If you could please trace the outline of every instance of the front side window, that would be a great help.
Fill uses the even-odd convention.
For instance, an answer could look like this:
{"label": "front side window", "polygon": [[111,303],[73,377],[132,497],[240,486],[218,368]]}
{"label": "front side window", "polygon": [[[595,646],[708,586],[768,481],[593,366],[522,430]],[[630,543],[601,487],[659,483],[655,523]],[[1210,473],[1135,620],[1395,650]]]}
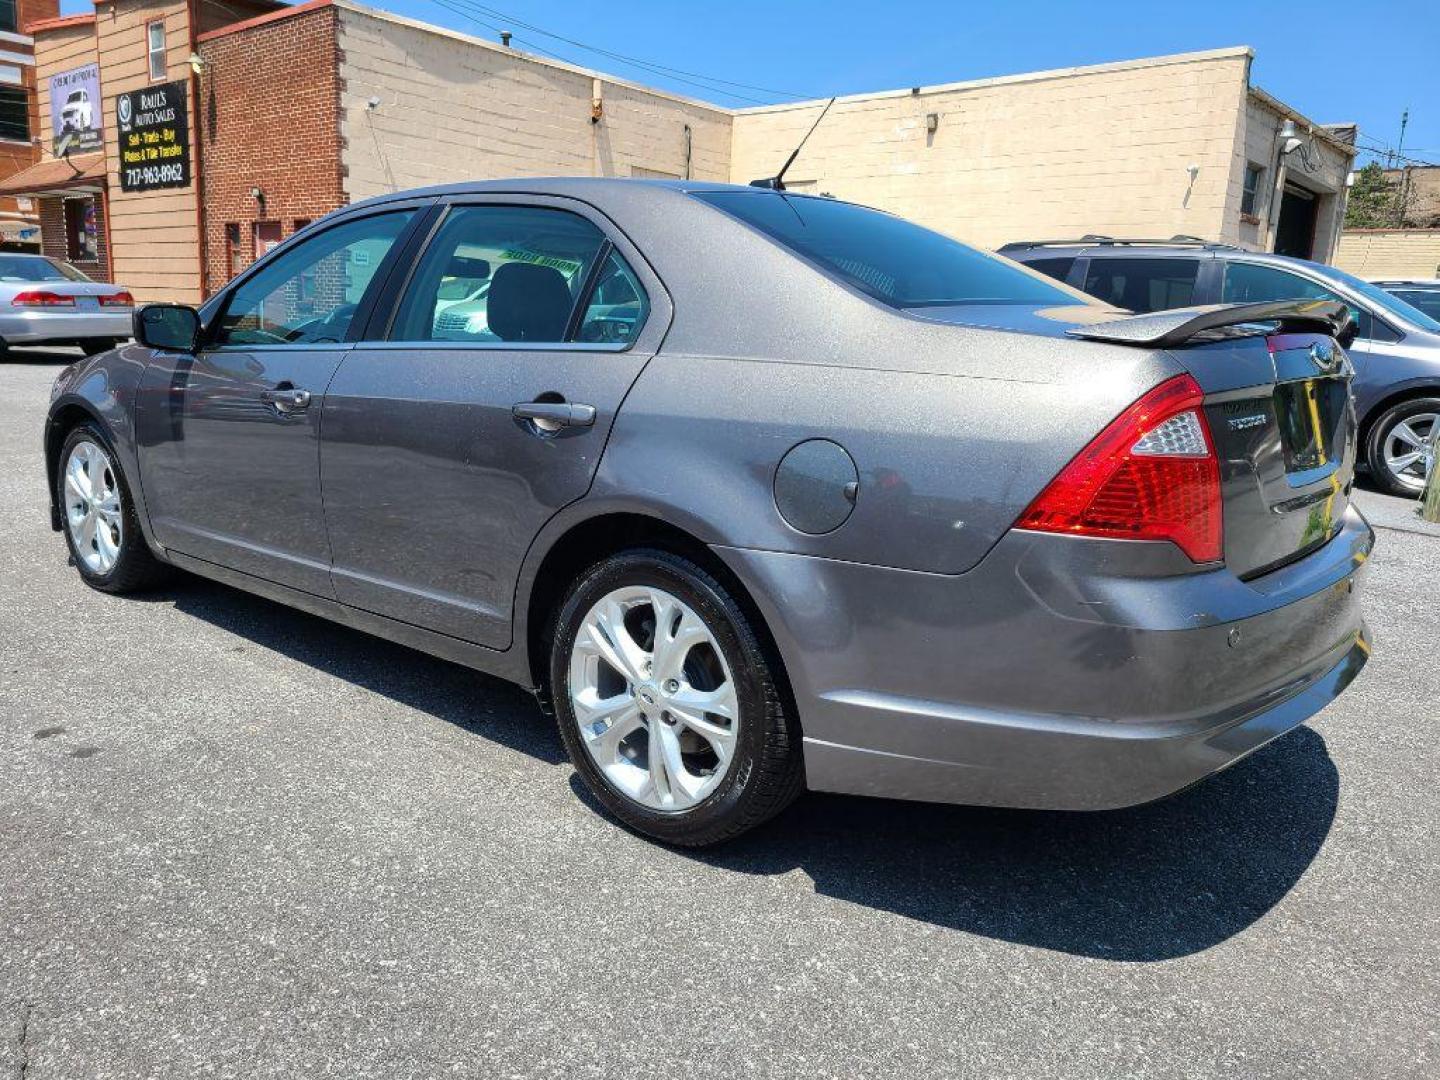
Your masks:
{"label": "front side window", "polygon": [[147,24],[147,48],[149,76],[152,81],[159,81],[165,79],[167,73],[165,31],[163,20]]}
{"label": "front side window", "polygon": [[1315,299],[1334,300],[1346,303],[1358,327],[1358,336],[1367,339],[1395,340],[1398,336],[1371,316],[1369,311],[1358,307],[1324,286],[1309,279],[1272,266],[1240,262],[1228,262],[1225,267],[1221,300],[1227,303],[1251,303],[1275,301]]}
{"label": "front side window", "polygon": [[1399,298],[1433,319],[1440,319],[1440,290],[1419,290],[1415,291],[1395,290],[1395,295]]}
{"label": "front side window", "polygon": [[1225,268],[1222,301],[1229,303],[1258,302],[1298,299],[1341,299],[1338,295],[1318,283],[1290,272],[1266,265],[1230,261]]}
{"label": "front side window", "polygon": [[1111,305],[1139,313],[1186,306],[1192,303],[1200,262],[1192,258],[1092,258],[1086,276],[1085,291]]}
{"label": "front side window", "polygon": [[1241,208],[1242,213],[1253,217],[1258,215],[1256,210],[1262,180],[1265,171],[1263,167],[1252,163],[1248,163],[1245,170],[1242,193]]}
{"label": "front side window", "polygon": [[272,345],[327,343],[344,341],[357,308],[376,279],[377,272],[413,215],[413,211],[398,211],[363,218],[335,226],[277,256],[242,283],[228,299],[215,338],[216,345]]}
{"label": "front side window", "polygon": [[30,137],[29,118],[29,106],[26,91],[22,87],[0,86],[0,139],[28,142]]}
{"label": "front side window", "polygon": [[606,240],[598,228],[584,217],[562,210],[523,206],[489,205],[452,208],[423,255],[398,310],[389,337],[397,341],[421,341],[557,343],[567,340],[575,305]]}
{"label": "front side window", "polygon": [[886,305],[900,309],[963,304],[1011,304],[1072,305],[1082,300],[1076,294],[1001,257],[987,253],[893,215],[824,197],[796,196],[758,191],[752,192],[701,192],[694,195],[759,231],[831,275]]}

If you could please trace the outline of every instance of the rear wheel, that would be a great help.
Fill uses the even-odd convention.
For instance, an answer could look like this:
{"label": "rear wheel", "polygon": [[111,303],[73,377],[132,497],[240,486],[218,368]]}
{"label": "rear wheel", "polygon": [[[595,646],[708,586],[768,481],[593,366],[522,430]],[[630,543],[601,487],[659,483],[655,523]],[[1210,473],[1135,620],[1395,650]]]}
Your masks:
{"label": "rear wheel", "polygon": [[1423,491],[1432,463],[1430,442],[1440,417],[1440,397],[1425,397],[1403,401],[1387,409],[1372,425],[1367,445],[1367,464],[1376,483],[1390,493],[1401,496],[1418,497]]}
{"label": "rear wheel", "polygon": [[152,556],[142,535],[125,478],[107,443],[92,424],[82,424],[69,433],[60,452],[57,486],[63,510],[65,539],[73,562],[85,583],[99,590],[114,593],[133,592],[161,581],[167,568]]}
{"label": "rear wheel", "polygon": [[668,552],[641,550],[614,555],[588,570],[571,590],[557,617],[551,655],[551,689],[561,733],[577,771],[608,810],[634,829],[667,842],[687,846],[714,844],[748,830],[782,810],[803,788],[798,725],[787,712],[771,664],[741,609],[717,579],[692,562]]}
{"label": "rear wheel", "polygon": [[83,339],[77,343],[87,357],[113,349],[117,343],[117,339],[111,338],[92,338],[90,339]]}

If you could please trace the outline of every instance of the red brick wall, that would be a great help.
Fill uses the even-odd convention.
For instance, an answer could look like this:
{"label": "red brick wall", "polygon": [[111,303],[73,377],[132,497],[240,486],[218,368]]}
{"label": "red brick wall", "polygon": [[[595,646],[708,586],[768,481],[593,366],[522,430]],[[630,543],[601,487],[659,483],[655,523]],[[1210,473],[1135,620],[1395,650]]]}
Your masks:
{"label": "red brick wall", "polygon": [[[43,134],[38,111],[34,67],[28,65],[21,67],[23,84],[29,98],[31,145],[15,142],[0,142],[0,179],[5,179],[39,160],[39,149],[32,141]],[[59,0],[17,0],[17,23],[19,33],[27,33],[25,28],[32,22],[55,17],[59,15]],[[14,198],[0,198],[0,211],[10,213],[19,212],[18,204]],[[1,48],[33,55],[33,47],[6,42]]]}
{"label": "red brick wall", "polygon": [[98,261],[70,260],[68,249],[68,240],[64,209],[65,199],[57,197],[42,197],[37,199],[42,231],[42,253],[48,256],[71,262],[94,280],[111,282],[107,243],[107,231],[104,213],[104,199],[95,195],[96,226],[98,230],[97,247],[99,255]]}
{"label": "red brick wall", "polygon": [[[246,265],[254,259],[254,222],[280,221],[285,237],[295,231],[295,222],[313,220],[343,204],[339,118],[340,79],[336,12],[327,6],[202,41],[198,48],[205,65],[200,80],[200,107],[194,120],[202,136],[202,224],[207,284],[212,293],[232,277],[227,259],[226,224],[239,224],[241,262]],[[250,193],[256,186],[264,192],[263,207]]]}

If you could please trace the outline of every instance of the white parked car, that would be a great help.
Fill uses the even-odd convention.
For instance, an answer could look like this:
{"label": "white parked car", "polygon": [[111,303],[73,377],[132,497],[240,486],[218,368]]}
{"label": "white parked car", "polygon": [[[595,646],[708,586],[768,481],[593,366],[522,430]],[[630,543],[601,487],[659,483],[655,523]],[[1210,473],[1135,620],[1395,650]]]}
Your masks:
{"label": "white parked car", "polygon": [[85,131],[93,127],[93,106],[85,89],[76,89],[69,94],[61,111],[62,131]]}

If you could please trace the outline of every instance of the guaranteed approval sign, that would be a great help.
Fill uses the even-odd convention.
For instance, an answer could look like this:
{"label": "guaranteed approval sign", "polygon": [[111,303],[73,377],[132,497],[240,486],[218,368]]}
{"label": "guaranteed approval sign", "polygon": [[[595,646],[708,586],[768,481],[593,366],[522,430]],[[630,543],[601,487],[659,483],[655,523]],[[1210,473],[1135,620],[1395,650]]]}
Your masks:
{"label": "guaranteed approval sign", "polygon": [[118,95],[115,100],[119,142],[121,189],[126,192],[190,186],[191,172],[186,82],[174,81]]}

